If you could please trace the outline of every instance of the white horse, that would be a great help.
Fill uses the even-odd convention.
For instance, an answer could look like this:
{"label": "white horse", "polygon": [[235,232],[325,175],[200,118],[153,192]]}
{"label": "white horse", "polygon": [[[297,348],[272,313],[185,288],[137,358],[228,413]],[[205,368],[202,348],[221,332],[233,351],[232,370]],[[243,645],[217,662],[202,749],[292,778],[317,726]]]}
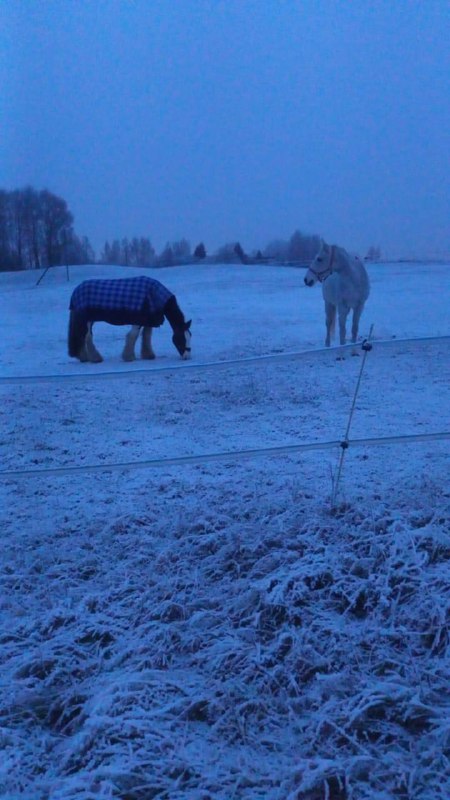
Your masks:
{"label": "white horse", "polygon": [[363,263],[358,256],[348,254],[346,250],[335,245],[331,246],[322,241],[321,248],[309,268],[304,279],[305,284],[310,287],[318,281],[322,283],[322,291],[325,304],[326,326],[326,337],[325,344],[328,348],[334,333],[337,310],[339,319],[340,344],[344,345],[346,341],[346,320],[351,308],[353,309],[352,328],[352,342],[355,343],[357,339],[360,319],[364,306],[370,292],[369,278]]}

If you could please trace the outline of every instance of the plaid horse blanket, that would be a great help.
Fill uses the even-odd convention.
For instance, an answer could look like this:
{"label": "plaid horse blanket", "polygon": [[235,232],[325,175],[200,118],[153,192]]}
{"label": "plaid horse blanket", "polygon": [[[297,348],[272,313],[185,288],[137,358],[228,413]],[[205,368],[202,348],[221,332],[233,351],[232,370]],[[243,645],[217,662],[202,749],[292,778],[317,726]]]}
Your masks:
{"label": "plaid horse blanket", "polygon": [[95,279],[84,281],[73,291],[70,302],[70,310],[85,313],[91,320],[110,321],[114,324],[131,324],[148,325],[154,327],[161,325],[164,320],[164,308],[168,300],[175,295],[157,280],[143,276],[139,277],[120,279]]}

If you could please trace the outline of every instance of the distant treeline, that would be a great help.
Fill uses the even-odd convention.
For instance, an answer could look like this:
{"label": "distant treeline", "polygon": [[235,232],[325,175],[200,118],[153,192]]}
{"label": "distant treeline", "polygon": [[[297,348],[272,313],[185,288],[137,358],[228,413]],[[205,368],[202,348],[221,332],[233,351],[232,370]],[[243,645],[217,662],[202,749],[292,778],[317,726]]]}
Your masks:
{"label": "distant treeline", "polygon": [[246,253],[239,242],[226,243],[213,253],[208,253],[202,241],[192,250],[188,240],[184,239],[167,243],[160,254],[157,254],[148,238],[139,238],[116,240],[106,243],[99,257],[99,263],[132,266],[171,266],[179,264],[197,263],[204,260],[210,263],[241,263],[246,264],[270,262],[285,263],[309,262],[316,254],[320,246],[320,237],[303,234],[296,230],[288,241],[274,240],[262,250],[256,250]]}
{"label": "distant treeline", "polygon": [[320,237],[295,231],[289,240],[273,240],[264,249],[245,252],[239,241],[225,244],[212,254],[208,253],[202,241],[192,250],[189,242],[185,239],[169,242],[158,255],[148,237],[124,238],[106,242],[98,258],[86,236],[78,236],[74,229],[74,218],[67,205],[66,201],[46,189],[39,191],[31,187],[11,191],[0,190],[0,271],[46,268],[50,266],[95,263],[131,266],[167,266],[205,261],[209,263],[307,263],[314,257],[320,247]]}

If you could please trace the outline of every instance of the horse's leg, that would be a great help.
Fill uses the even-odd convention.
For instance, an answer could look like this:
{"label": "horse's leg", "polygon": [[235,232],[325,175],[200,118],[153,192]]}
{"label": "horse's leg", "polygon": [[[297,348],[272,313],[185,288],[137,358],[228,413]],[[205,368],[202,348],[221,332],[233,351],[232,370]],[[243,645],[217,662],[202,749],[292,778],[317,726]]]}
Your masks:
{"label": "horse's leg", "polygon": [[330,347],[331,339],[334,333],[336,313],[336,307],[331,303],[325,301],[326,327],[326,338],[325,343],[326,347]]}
{"label": "horse's leg", "polygon": [[[360,318],[364,307],[364,303],[360,303],[355,307],[353,311],[352,326],[352,343],[356,344],[357,339],[358,335],[359,325]],[[351,356],[359,356],[360,354],[356,348],[352,348]]]}
{"label": "horse's leg", "polygon": [[135,360],[135,344],[140,332],[140,326],[134,325],[126,336],[125,345],[122,354],[122,359],[127,362]]}
{"label": "horse's leg", "polygon": [[340,341],[340,345],[345,345],[346,341],[346,322],[349,311],[349,307],[343,304],[339,304],[339,325]]}
{"label": "horse's leg", "polygon": [[86,355],[86,359],[79,358],[82,360],[86,360],[93,363],[99,363],[103,361],[103,358],[99,352],[96,348],[93,341],[93,333],[92,335],[93,324],[91,321],[88,325],[88,331],[86,335],[84,344],[83,351]]}
{"label": "horse's leg", "polygon": [[358,334],[360,318],[363,310],[364,304],[362,303],[355,306],[353,313],[352,326],[352,343],[356,343]]}
{"label": "horse's leg", "polygon": [[144,327],[142,332],[141,353],[141,357],[144,359],[155,359],[155,354],[152,347],[152,327]]}
{"label": "horse's leg", "polygon": [[79,359],[81,363],[89,362],[89,359],[86,347],[86,346],[85,342],[79,352]]}

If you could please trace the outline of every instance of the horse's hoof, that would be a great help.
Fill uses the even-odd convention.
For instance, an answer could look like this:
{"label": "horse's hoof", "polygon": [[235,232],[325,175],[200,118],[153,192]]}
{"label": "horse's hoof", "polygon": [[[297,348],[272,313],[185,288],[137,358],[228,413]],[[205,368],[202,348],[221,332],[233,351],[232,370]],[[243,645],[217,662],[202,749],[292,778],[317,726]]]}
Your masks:
{"label": "horse's hoof", "polygon": [[141,354],[141,358],[145,360],[154,360],[156,357],[154,353],[142,352]]}
{"label": "horse's hoof", "polygon": [[137,359],[135,355],[123,353],[122,356],[122,360],[126,362],[131,362]]}

